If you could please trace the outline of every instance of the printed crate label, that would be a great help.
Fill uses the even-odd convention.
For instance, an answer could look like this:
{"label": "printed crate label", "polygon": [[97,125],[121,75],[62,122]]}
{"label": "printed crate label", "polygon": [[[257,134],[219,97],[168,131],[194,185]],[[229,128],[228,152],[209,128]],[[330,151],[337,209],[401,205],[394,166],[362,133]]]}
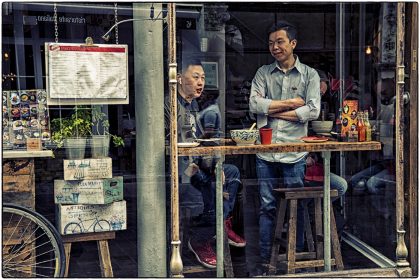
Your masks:
{"label": "printed crate label", "polygon": [[358,101],[356,100],[345,100],[343,101],[342,122],[342,129],[341,133],[344,137],[348,131],[357,131],[357,119],[358,105]]}
{"label": "printed crate label", "polygon": [[54,180],[54,195],[56,204],[108,204],[117,201],[123,200],[123,176],[120,176],[109,179],[88,180],[74,181]]}
{"label": "printed crate label", "polygon": [[123,200],[103,205],[66,205],[58,204],[58,229],[61,234],[65,235],[97,232],[123,230],[127,229],[126,201]]}
{"label": "printed crate label", "polygon": [[108,157],[106,158],[90,159],[64,160],[64,180],[80,180],[99,179],[112,178],[112,159]]}

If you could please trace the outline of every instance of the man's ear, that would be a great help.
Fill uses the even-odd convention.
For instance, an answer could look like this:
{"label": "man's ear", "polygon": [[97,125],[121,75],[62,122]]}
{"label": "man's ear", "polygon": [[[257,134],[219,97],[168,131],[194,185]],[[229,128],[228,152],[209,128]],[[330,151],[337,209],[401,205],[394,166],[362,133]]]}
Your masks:
{"label": "man's ear", "polygon": [[181,74],[178,73],[177,76],[177,82],[180,84],[182,84],[182,78]]}
{"label": "man's ear", "polygon": [[291,42],[292,48],[294,49],[295,48],[297,44],[297,40],[295,39],[294,38]]}

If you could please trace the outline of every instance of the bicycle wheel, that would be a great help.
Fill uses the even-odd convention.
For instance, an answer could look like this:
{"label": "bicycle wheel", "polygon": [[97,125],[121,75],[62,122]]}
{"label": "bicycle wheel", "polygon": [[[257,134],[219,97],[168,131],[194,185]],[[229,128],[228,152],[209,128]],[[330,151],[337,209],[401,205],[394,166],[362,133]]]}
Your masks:
{"label": "bicycle wheel", "polygon": [[12,204],[3,204],[2,215],[2,236],[3,240],[2,261],[2,276],[9,278],[46,277],[63,277],[65,269],[65,256],[63,244],[60,235],[52,224],[44,217],[38,213],[24,207]]}
{"label": "bicycle wheel", "polygon": [[99,220],[99,222],[98,220],[94,226],[94,232],[97,232],[110,231],[110,225],[108,221],[104,220]]}
{"label": "bicycle wheel", "polygon": [[80,225],[78,223],[72,222],[68,224],[67,224],[64,229],[64,233],[65,235],[70,234],[78,234],[82,233],[82,229]]}

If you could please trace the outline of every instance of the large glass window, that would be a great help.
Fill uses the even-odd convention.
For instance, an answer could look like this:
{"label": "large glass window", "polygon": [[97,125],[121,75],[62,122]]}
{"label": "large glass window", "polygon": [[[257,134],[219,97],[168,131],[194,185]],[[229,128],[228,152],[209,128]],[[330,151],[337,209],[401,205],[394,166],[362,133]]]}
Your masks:
{"label": "large glass window", "polygon": [[[340,141],[366,141],[366,133],[369,140],[383,143],[382,149],[377,151],[332,152],[331,182],[332,188],[339,188],[340,196],[333,204],[340,240],[345,269],[368,268],[390,266],[395,259],[396,238],[395,221],[395,127],[396,3],[294,4],[254,3],[246,5],[235,3],[220,4],[204,4],[198,19],[193,21],[198,25],[191,30],[182,25],[183,17],[177,21],[178,50],[183,62],[192,56],[202,59],[206,75],[206,85],[200,99],[204,99],[203,109],[209,105],[207,98],[216,98],[222,117],[221,133],[229,139],[232,130],[250,128],[257,116],[248,111],[253,78],[259,67],[275,62],[269,51],[266,32],[269,26],[280,20],[285,20],[295,25],[298,30],[297,44],[294,52],[301,62],[317,70],[321,80],[321,111],[315,123],[310,120],[308,136],[326,136],[337,140],[337,130],[341,129]],[[225,157],[225,163],[233,164],[240,170],[243,187],[240,192],[234,213],[235,231],[246,238],[246,249],[235,248],[231,246],[235,275],[246,276],[253,275],[259,262],[260,207],[258,177],[256,171],[255,155],[234,155]],[[181,193],[181,200],[193,201],[194,196],[199,206],[201,202],[197,188]],[[352,137],[357,130],[358,112],[363,123],[369,123],[368,132]],[[186,266],[197,264],[197,249],[195,255],[183,253]],[[246,270],[239,264],[246,258]],[[318,160],[322,164],[321,153],[316,153]],[[331,124],[326,130],[317,126]],[[187,207],[181,204],[181,212]]]}
{"label": "large glass window", "polygon": [[[234,130],[251,128],[255,122],[261,129],[260,115],[250,108],[253,92],[261,88],[268,89],[262,94],[266,99],[283,100],[304,96],[307,91],[305,78],[317,80],[317,113],[304,121],[296,106],[296,119],[283,119],[270,115],[266,122],[273,130],[272,143],[301,142],[300,136],[309,136],[341,142],[381,141],[381,150],[332,151],[330,187],[338,190],[339,197],[332,202],[343,261],[344,270],[395,266],[395,252],[397,245],[396,218],[396,109],[397,3],[315,3],[237,2],[207,3],[176,3],[176,39],[178,122],[180,132],[187,128],[193,141],[203,146],[235,145],[231,138]],[[128,46],[129,104],[92,104],[80,106],[65,104],[47,104],[51,136],[75,113],[83,119],[92,121],[88,131],[108,132],[119,137],[124,146],[111,145],[108,155],[112,164],[112,177],[122,177],[126,218],[126,230],[117,231],[115,238],[108,241],[114,277],[137,277],[147,262],[139,258],[149,258],[138,249],[145,241],[137,224],[149,220],[152,225],[159,218],[142,216],[145,207],[156,209],[166,207],[166,226],[153,234],[167,238],[167,277],[171,271],[170,262],[174,225],[179,223],[171,221],[172,209],[169,142],[163,147],[146,147],[137,140],[141,131],[135,127],[141,123],[141,129],[164,123],[169,128],[167,115],[149,115],[138,109],[146,93],[138,90],[140,84],[155,88],[162,87],[162,101],[170,96],[168,55],[169,41],[167,3],[161,4],[162,12],[154,12],[154,3],[147,6],[148,19],[139,18],[139,6],[130,2],[112,3],[88,2],[56,3],[4,2],[2,6],[2,74],[3,106],[3,165],[18,158],[5,159],[4,154],[16,150],[25,151],[27,146],[13,142],[21,127],[17,127],[16,121],[31,122],[12,112],[28,109],[12,100],[13,93],[19,97],[27,90],[47,90],[47,77],[44,43],[51,42],[84,44],[87,37],[91,37],[94,44],[123,44]],[[220,156],[194,156],[178,157],[179,183],[179,203],[181,254],[185,277],[216,277],[216,204],[215,195],[216,178],[215,165]],[[224,155],[226,187],[223,191],[225,212],[224,222],[230,234],[230,252],[235,277],[261,276],[261,243],[264,223],[261,219],[261,182],[273,174],[261,172],[257,154]],[[62,164],[67,158],[65,149],[53,142],[43,141],[43,150],[53,150],[54,157],[35,157],[34,163],[35,210],[57,225],[60,221],[54,180],[63,180],[69,166]],[[101,277],[95,243],[76,243],[72,244],[69,277]],[[149,192],[164,191],[166,200],[150,205],[143,196],[155,181],[162,182],[161,175],[138,174],[139,162],[151,166],[160,160],[166,164],[165,189],[158,187]],[[146,67],[135,58],[146,49],[162,58],[164,64],[155,76],[163,77],[164,83],[136,75],[139,68]],[[282,19],[297,27],[297,40],[284,48],[281,39],[269,37],[268,28]],[[311,165],[318,166],[317,180],[306,180],[305,187],[323,186],[322,152],[313,152],[308,155],[299,154],[295,159],[302,160],[304,173],[308,174]],[[144,20],[160,26],[163,39],[159,46],[141,45],[147,38],[138,38]],[[277,64],[263,81],[255,78],[261,66],[274,63],[277,57],[292,50],[295,56],[288,70]],[[309,227],[316,233],[314,200],[308,201]],[[141,153],[147,149],[158,152],[160,148],[168,151],[160,159],[144,157]],[[263,157],[266,162],[297,163],[289,158]],[[96,124],[92,117],[99,112],[105,117],[105,126]],[[299,138],[294,139],[292,128],[298,124],[302,126]],[[276,186],[281,187],[285,175],[274,177]],[[88,159],[93,153],[93,139],[86,150]],[[286,79],[269,77],[272,73],[286,75]],[[304,75],[302,69],[310,69],[313,78]],[[302,250],[312,250],[306,238]],[[164,135],[168,141],[169,130],[155,132]],[[263,101],[257,111],[266,106],[268,116],[268,103]],[[202,64],[198,69],[189,67],[198,61]],[[192,87],[194,102],[187,98]],[[312,269],[296,270],[296,273],[316,271]],[[18,203],[17,199],[7,197],[8,202]],[[285,234],[291,225],[284,221]],[[289,75],[297,84],[288,84]],[[178,142],[189,142],[190,139],[178,138]],[[322,234],[314,239],[321,244]],[[286,274],[285,270],[279,269],[276,274]],[[199,81],[205,75],[205,85]],[[149,66],[159,62],[152,60]]]}

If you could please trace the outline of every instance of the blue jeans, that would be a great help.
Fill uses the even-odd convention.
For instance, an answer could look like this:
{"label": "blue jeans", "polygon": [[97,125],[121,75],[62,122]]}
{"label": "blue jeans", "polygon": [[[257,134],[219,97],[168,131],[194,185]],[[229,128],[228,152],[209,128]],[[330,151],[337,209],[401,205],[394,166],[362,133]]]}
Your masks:
{"label": "blue jeans", "polygon": [[[256,162],[257,174],[259,185],[260,201],[261,203],[259,217],[260,251],[260,255],[263,262],[269,262],[271,254],[271,250],[276,213],[277,202],[272,190],[278,187],[277,182],[278,178],[283,178],[283,183],[285,188],[295,188],[304,187],[304,177],[306,165],[306,158],[304,158],[297,163],[289,164],[277,162],[268,162],[257,157]],[[304,224],[303,220],[304,216],[302,201],[298,202],[297,217],[297,227],[296,250],[303,250],[304,246]]]}
{"label": "blue jeans", "polygon": [[336,199],[344,195],[347,190],[348,186],[347,181],[342,177],[333,173],[330,173],[330,189],[336,189],[338,193],[338,197]]}
{"label": "blue jeans", "polygon": [[349,183],[351,187],[355,187],[359,181],[364,180],[366,181],[366,186],[369,192],[370,193],[375,194],[379,192],[379,189],[385,186],[387,181],[395,181],[395,175],[390,173],[382,164],[375,164],[357,173],[351,177]]}
{"label": "blue jeans", "polygon": [[[334,198],[332,198],[332,201],[334,201],[345,194],[348,188],[348,185],[346,180],[342,177],[333,173],[330,173],[330,189],[336,189],[338,193],[338,196]],[[317,182],[310,181],[306,182],[307,186],[319,186],[325,183],[323,182]]]}
{"label": "blue jeans", "polygon": [[[240,178],[240,174],[239,170],[236,166],[229,164],[223,164],[223,170],[225,177],[225,183],[223,186],[223,191],[229,193],[229,199],[223,199],[223,216],[225,220],[233,209],[235,202],[238,189],[241,183]],[[202,193],[204,208],[203,213],[210,213],[215,211],[215,185],[211,183],[216,179],[212,174],[206,173],[201,170],[191,177],[191,184]]]}

